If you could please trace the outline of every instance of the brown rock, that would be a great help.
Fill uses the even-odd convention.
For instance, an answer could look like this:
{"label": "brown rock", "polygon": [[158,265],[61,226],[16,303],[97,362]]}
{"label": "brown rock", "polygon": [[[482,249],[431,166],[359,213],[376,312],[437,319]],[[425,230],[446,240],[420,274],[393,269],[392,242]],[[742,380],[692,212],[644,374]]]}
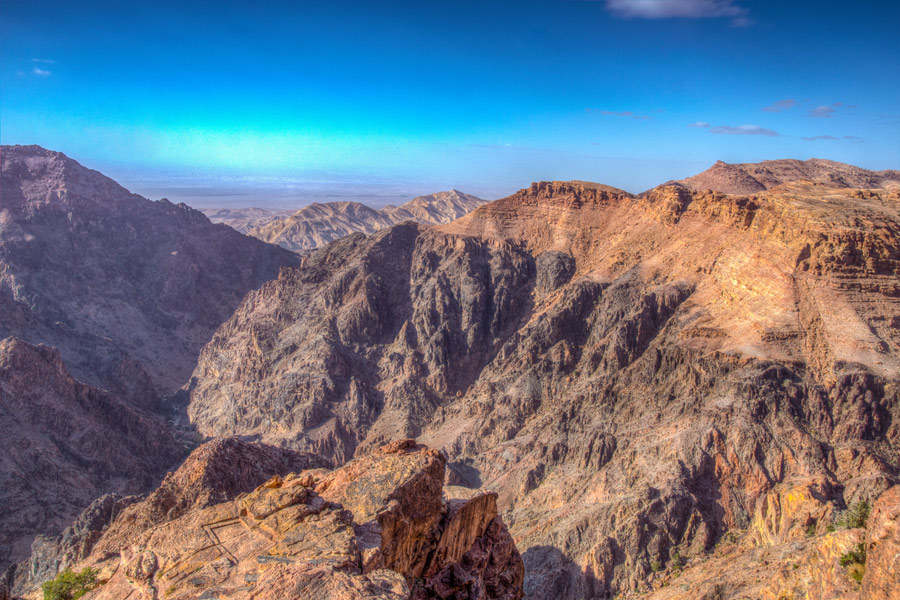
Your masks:
{"label": "brown rock", "polygon": [[[94,600],[169,598],[226,597],[241,600],[328,598],[337,600],[410,598],[413,586],[418,597],[518,600],[521,596],[523,565],[514,543],[497,515],[492,495],[449,509],[441,499],[444,461],[441,455],[424,447],[402,442],[389,445],[389,451],[361,457],[322,477],[315,489],[305,485],[309,474],[288,473],[271,477],[250,492],[216,504],[197,502],[164,520],[136,519],[134,515],[156,514],[153,495],[120,515],[102,535],[91,554],[74,568],[93,567],[99,572],[102,585],[84,597]],[[210,469],[222,476],[230,469],[236,470],[230,480],[241,480],[241,465],[222,458],[222,441],[211,442],[193,453],[221,463]],[[193,480],[197,468],[187,464],[166,480],[168,484]],[[244,445],[245,454],[269,454],[276,449],[232,441]]]}
{"label": "brown rock", "polygon": [[[750,528],[759,505],[764,531],[750,555],[807,542],[806,532],[815,522],[814,541],[827,526],[828,502],[841,506],[875,496],[897,480],[900,352],[900,286],[900,218],[897,191],[885,188],[860,190],[804,181],[789,181],[747,197],[667,185],[638,196],[587,182],[541,182],[440,227],[401,225],[366,237],[351,236],[309,255],[303,265],[252,293],[201,354],[189,410],[193,423],[207,435],[249,435],[326,455],[338,462],[365,454],[391,438],[412,437],[447,453],[448,483],[498,491],[497,504],[528,565],[525,588],[532,597],[605,597],[641,588],[686,555],[699,562],[726,534]],[[843,533],[811,564],[831,565],[853,540]],[[802,483],[826,502],[793,502],[785,492]]]}
{"label": "brown rock", "polygon": [[900,486],[894,486],[882,494],[874,504],[867,524],[866,541],[866,564],[859,600],[900,600]]}

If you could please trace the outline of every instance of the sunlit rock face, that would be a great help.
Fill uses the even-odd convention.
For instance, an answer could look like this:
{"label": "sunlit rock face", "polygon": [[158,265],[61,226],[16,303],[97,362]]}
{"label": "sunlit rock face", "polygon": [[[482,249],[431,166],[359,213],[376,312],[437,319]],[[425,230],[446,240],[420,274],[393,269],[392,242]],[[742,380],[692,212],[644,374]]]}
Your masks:
{"label": "sunlit rock face", "polygon": [[[101,532],[90,553],[75,565],[76,570],[91,566],[103,583],[87,596],[92,599],[157,598],[162,590],[167,598],[225,597],[250,600],[295,598],[356,599],[458,598],[512,600],[521,599],[524,567],[516,546],[497,512],[496,493],[472,493],[468,499],[446,500],[443,495],[445,457],[411,440],[397,440],[336,470],[301,467],[315,464],[316,457],[226,438],[202,446],[146,500],[129,506]],[[264,474],[281,465],[282,473],[266,480]],[[290,462],[299,470],[288,472],[284,467]],[[246,485],[253,480],[264,480],[255,488]]]}
{"label": "sunlit rock face", "polygon": [[[497,490],[499,508],[526,561],[525,593],[532,597],[598,597],[653,587],[674,557],[705,558],[727,535],[744,539],[762,505],[783,506],[770,495],[792,482],[806,479],[823,507],[798,508],[824,537],[827,514],[862,500],[872,502],[897,481],[900,350],[900,196],[888,176],[871,189],[840,187],[842,181],[781,181],[749,196],[665,184],[638,197],[607,186],[582,182],[541,182],[440,227],[404,224],[368,236],[350,236],[316,252],[249,296],[203,350],[191,387],[189,413],[196,428],[208,435],[247,435],[323,455],[338,464],[397,437],[413,437],[448,454],[448,484]],[[833,559],[860,535],[840,532],[825,542]],[[797,536],[793,526],[754,534],[771,545]]]}

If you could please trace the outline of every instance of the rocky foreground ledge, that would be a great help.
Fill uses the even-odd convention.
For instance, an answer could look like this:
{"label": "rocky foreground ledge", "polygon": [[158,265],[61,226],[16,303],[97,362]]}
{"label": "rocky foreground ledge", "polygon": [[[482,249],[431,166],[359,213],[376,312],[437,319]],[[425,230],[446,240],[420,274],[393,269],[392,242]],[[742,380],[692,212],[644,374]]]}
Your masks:
{"label": "rocky foreground ledge", "polygon": [[[272,477],[254,489],[217,502],[250,476],[246,456],[268,458],[277,449],[231,439],[214,441],[198,448],[179,470],[166,479],[194,483],[165,490],[166,482],[145,500],[127,507],[105,527],[96,542],[72,568],[77,571],[87,567],[95,568],[100,585],[83,597],[87,600],[226,599],[266,600],[313,599],[410,599],[440,598],[517,600],[523,596],[524,563],[497,510],[495,493],[452,488],[451,494],[469,496],[447,500],[443,486],[446,462],[442,454],[409,440],[395,441],[334,471],[317,468]],[[223,479],[221,472],[237,458],[243,475]],[[24,597],[39,598],[41,593],[32,587]]]}

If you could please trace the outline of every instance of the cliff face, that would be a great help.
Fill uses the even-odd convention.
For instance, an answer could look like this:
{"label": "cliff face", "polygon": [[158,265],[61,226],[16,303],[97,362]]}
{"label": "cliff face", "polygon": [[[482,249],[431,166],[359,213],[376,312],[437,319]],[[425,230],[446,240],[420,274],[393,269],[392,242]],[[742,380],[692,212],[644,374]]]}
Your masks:
{"label": "cliff face", "polygon": [[[221,476],[251,481],[236,471],[248,470],[253,461],[279,453],[286,459],[290,451],[220,439],[212,450],[201,446],[167,482],[191,481],[205,501],[183,506],[183,510],[159,512],[160,489],[146,500],[126,508],[101,533],[90,554],[76,564],[76,570],[88,566],[97,569],[102,585],[85,597],[93,599],[156,598],[161,594],[176,600],[209,596],[259,600],[291,598],[358,599],[456,598],[516,600],[522,596],[523,562],[497,511],[494,493],[473,494],[469,499],[445,500],[442,495],[445,461],[441,454],[407,440],[396,441],[335,471],[299,468],[264,480],[265,468],[258,468],[252,475],[265,482],[255,488],[221,483]],[[197,477],[197,471],[218,473],[218,477]]]}
{"label": "cliff face", "polygon": [[33,146],[3,146],[0,221],[0,337],[14,335],[32,343],[44,343],[58,348],[68,368],[79,380],[102,387],[143,407],[153,403],[157,394],[171,394],[186,382],[198,353],[215,329],[233,312],[245,293],[277,275],[279,267],[299,264],[294,254],[242,235],[223,225],[214,225],[198,211],[165,201],[153,202],[129,192],[96,171],[89,170],[60,153]]}
{"label": "cliff face", "polygon": [[44,346],[34,346],[15,338],[8,338],[0,342],[0,501],[4,508],[0,526],[0,569],[29,555],[35,536],[57,534],[98,496],[105,492],[138,493],[151,486],[164,469],[181,458],[183,449],[161,422],[106,392],[75,381],[67,371],[57,350]]}
{"label": "cliff face", "polygon": [[766,495],[800,478],[821,481],[817,493],[837,509],[860,500],[873,501],[897,480],[900,409],[897,375],[900,371],[900,223],[897,191],[839,188],[812,182],[789,182],[749,197],[663,186],[639,197],[595,183],[540,183],[439,228],[403,224],[367,238],[352,236],[326,247],[249,296],[203,351],[191,387],[190,417],[202,433],[249,435],[318,452],[338,463],[394,437],[411,436],[448,453],[448,483],[499,490],[498,504],[523,555],[527,571],[525,591],[533,597],[601,597],[647,586],[657,565],[668,566],[673,555],[706,556],[725,535],[748,529]]}

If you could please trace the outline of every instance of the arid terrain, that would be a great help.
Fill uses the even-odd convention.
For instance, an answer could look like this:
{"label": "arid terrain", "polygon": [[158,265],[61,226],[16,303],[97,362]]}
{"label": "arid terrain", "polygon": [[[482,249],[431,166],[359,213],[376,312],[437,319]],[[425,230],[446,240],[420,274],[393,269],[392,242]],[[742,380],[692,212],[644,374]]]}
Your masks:
{"label": "arid terrain", "polygon": [[[822,160],[713,165],[707,172],[636,194],[589,182],[537,182],[506,198],[474,208],[477,198],[437,194],[370,216],[352,204],[268,223],[250,234],[304,252],[303,257],[210,221],[196,210],[138,197],[62,155],[34,147],[3,147],[0,249],[0,423],[10,435],[4,444],[3,501],[14,508],[0,520],[0,567],[11,563],[0,596],[40,598],[39,584],[64,568],[94,568],[100,584],[83,598],[505,598],[897,599],[900,588],[900,171],[876,172]],[[378,222],[360,233],[347,223]]]}
{"label": "arid terrain", "polygon": [[484,203],[482,199],[454,190],[418,197],[400,206],[387,206],[378,211],[358,202],[342,202],[314,203],[288,216],[274,217],[248,229],[248,235],[300,253],[307,252],[354,233],[370,234],[393,225],[408,221],[426,224],[445,224],[465,215]]}

